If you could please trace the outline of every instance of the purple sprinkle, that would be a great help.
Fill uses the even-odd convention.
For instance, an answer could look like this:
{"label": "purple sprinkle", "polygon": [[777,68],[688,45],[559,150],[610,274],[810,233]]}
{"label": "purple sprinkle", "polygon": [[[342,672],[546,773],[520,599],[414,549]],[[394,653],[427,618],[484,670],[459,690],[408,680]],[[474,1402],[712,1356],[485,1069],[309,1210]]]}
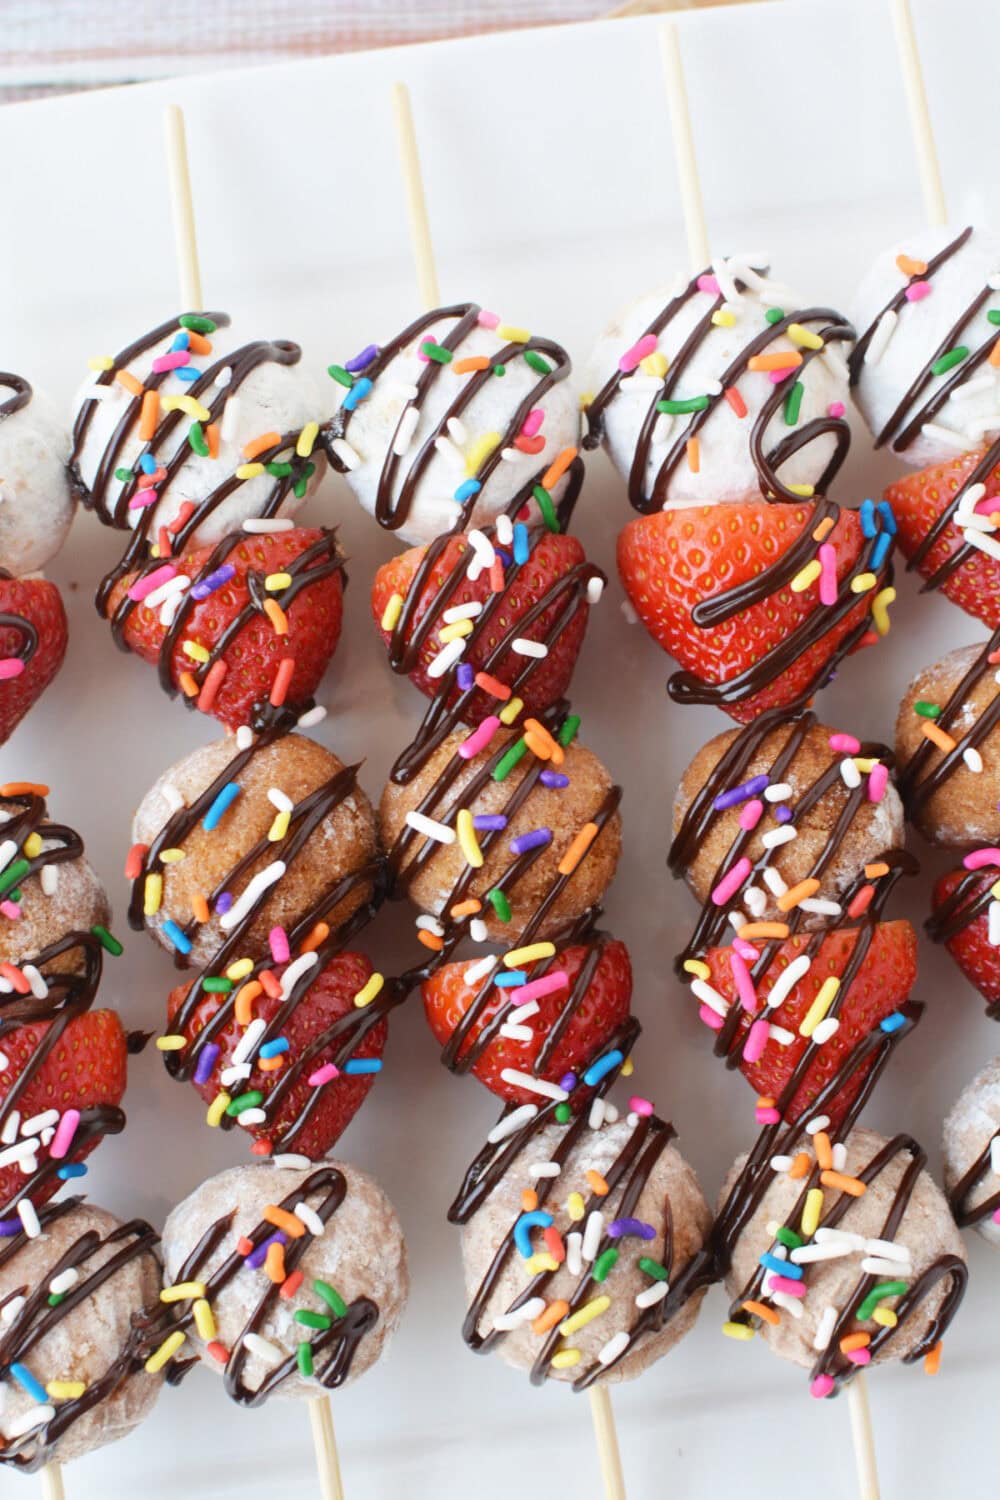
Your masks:
{"label": "purple sprinkle", "polygon": [[249,1269],[258,1269],[264,1264],[269,1247],[274,1244],[286,1245],[288,1241],[287,1235],[283,1232],[278,1230],[264,1241],[246,1257],[245,1264]]}
{"label": "purple sprinkle", "polygon": [[646,1222],[633,1218],[627,1217],[614,1220],[608,1228],[609,1237],[616,1238],[627,1236],[635,1236],[644,1240],[653,1240],[656,1236],[656,1232],[653,1226]]}
{"label": "purple sprinkle", "polygon": [[512,560],[511,554],[504,549],[494,544],[495,557],[499,558],[505,570],[511,564]]}
{"label": "purple sprinkle", "polygon": [[346,362],[344,367],[348,372],[356,373],[365,369],[376,359],[380,351],[378,345],[370,344],[350,360]]}
{"label": "purple sprinkle", "polygon": [[467,691],[473,687],[475,680],[475,673],[473,668],[467,661],[459,664],[456,676],[457,684],[460,690]]}
{"label": "purple sprinkle", "polygon": [[786,804],[779,804],[774,810],[774,815],[778,823],[784,824],[790,822],[793,817],[793,813],[790,807]]}
{"label": "purple sprinkle", "polygon": [[734,807],[764,791],[769,783],[768,775],[759,775],[740,785],[721,794],[714,799],[713,808],[717,811],[722,811]]}
{"label": "purple sprinkle", "polygon": [[191,597],[197,600],[202,600],[236,576],[236,570],[233,565],[225,563],[191,588]]}
{"label": "purple sprinkle", "polygon": [[220,1052],[220,1047],[213,1043],[207,1043],[201,1051],[193,1078],[195,1085],[205,1085],[209,1080]]}
{"label": "purple sprinkle", "polygon": [[509,846],[512,853],[519,856],[534,849],[543,847],[549,844],[552,838],[551,832],[547,827],[532,830],[511,840]]}
{"label": "purple sprinkle", "polygon": [[548,769],[544,769],[540,774],[540,781],[547,787],[555,789],[562,789],[569,785],[569,777],[563,773]]}
{"label": "purple sprinkle", "polygon": [[16,1217],[11,1219],[0,1220],[0,1238],[7,1237],[12,1237],[18,1234],[22,1230],[23,1226],[20,1217]]}
{"label": "purple sprinkle", "polygon": [[497,814],[498,815],[473,815],[473,826],[478,831],[501,831],[507,826],[507,820],[505,816]]}
{"label": "purple sprinkle", "polygon": [[233,895],[227,891],[225,891],[220,894],[215,903],[215,912],[219,915],[223,915],[230,910],[233,904]]}
{"label": "purple sprinkle", "polygon": [[575,1073],[571,1072],[567,1072],[560,1080],[560,1088],[567,1092],[571,1092],[577,1085],[577,1078]]}

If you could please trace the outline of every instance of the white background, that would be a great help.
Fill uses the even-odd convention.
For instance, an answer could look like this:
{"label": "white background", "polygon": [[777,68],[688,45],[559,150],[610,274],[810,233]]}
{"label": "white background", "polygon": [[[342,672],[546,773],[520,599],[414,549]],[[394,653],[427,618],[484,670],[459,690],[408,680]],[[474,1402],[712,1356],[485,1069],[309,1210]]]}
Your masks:
{"label": "white background", "polygon": [[[404,75],[413,89],[444,296],[477,299],[511,320],[565,340],[578,362],[617,305],[674,273],[684,245],[652,22],[641,20],[471,40],[8,108],[0,113],[6,210],[0,244],[1,360],[67,402],[91,355],[110,351],[174,311],[176,294],[158,111],[171,98],[186,106],[207,302],[228,308],[245,336],[294,336],[318,370],[396,332],[416,311],[388,105],[388,84]],[[408,1231],[413,1277],[411,1308],[388,1360],[333,1400],[349,1500],[380,1495],[502,1497],[522,1490],[600,1495],[586,1405],[555,1382],[539,1392],[496,1359],[476,1359],[462,1346],[457,1234],[442,1217],[460,1173],[496,1114],[488,1093],[442,1070],[417,999],[395,1019],[385,1072],[340,1149],[383,1181]],[[922,217],[887,12],[872,0],[820,0],[680,17],[707,211],[716,248],[768,248],[777,272],[812,300],[844,305],[872,255]],[[752,1092],[714,1059],[694,1006],[672,978],[670,961],[695,914],[692,900],[664,869],[672,789],[696,746],[729,723],[711,710],[670,708],[663,687],[671,665],[639,629],[624,624],[617,582],[594,619],[574,685],[586,737],[624,784],[625,857],[607,901],[607,924],[630,944],[637,970],[635,1005],[645,1027],[635,1080],[675,1122],[710,1199],[752,1130]],[[725,1298],[711,1294],[695,1333],[637,1383],[614,1390],[630,1496],[768,1496],[789,1486],[821,1496],[853,1493],[846,1402],[813,1403],[801,1371],[719,1335]],[[55,816],[77,824],[110,887],[123,937],[129,815],[154,776],[217,727],[161,697],[151,668],[117,654],[89,601],[121,541],[82,514],[54,570],[71,610],[72,645],[61,678],[0,755],[0,776],[50,780]],[[70,1500],[125,1496],[314,1494],[306,1412],[280,1400],[250,1415],[229,1404],[210,1373],[199,1371],[129,1440],[77,1464],[66,1474]],[[970,1239],[974,1282],[934,1382],[917,1369],[879,1368],[870,1379],[884,1495],[995,1494],[996,1254]],[[951,214],[957,223],[996,213],[998,12],[988,0],[915,1]],[[386,669],[368,613],[368,580],[393,547],[332,477],[313,504],[314,517],[340,521],[353,564],[344,637],[323,693],[333,712],[317,733],[344,757],[368,757],[361,779],[372,796],[423,701]],[[133,1064],[126,1136],[106,1142],[87,1181],[96,1201],[155,1222],[204,1175],[242,1158],[242,1137],[207,1131],[196,1094],[169,1081],[154,1050]],[[1000,1033],[946,956],[924,943],[918,992],[929,1013],[896,1058],[866,1117],[874,1126],[918,1134],[937,1161],[941,1117],[966,1079],[1000,1047]],[[904,578],[889,641],[848,665],[821,702],[828,723],[890,739],[897,700],[917,666],[985,633],[942,598],[924,597]],[[131,1026],[160,1027],[173,970],[163,952],[134,934],[101,991]],[[590,554],[613,573],[613,536],[631,515],[606,459],[593,457],[578,517]],[[860,433],[837,494],[853,504],[892,475]],[[411,950],[409,921],[397,909],[380,920],[377,964],[389,973]],[[927,910],[929,876],[899,895],[918,924]],[[30,1493],[31,1482],[1,1474],[0,1493]]]}

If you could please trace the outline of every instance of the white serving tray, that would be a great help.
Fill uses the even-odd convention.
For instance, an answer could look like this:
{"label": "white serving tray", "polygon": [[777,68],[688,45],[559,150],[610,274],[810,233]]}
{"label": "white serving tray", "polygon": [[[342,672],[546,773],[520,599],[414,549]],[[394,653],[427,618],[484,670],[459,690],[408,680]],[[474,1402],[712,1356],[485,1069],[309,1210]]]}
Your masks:
{"label": "white serving tray", "polygon": [[[683,258],[683,237],[652,19],[494,36],[97,93],[0,110],[6,213],[0,243],[1,360],[67,403],[91,355],[111,349],[175,310],[176,296],[159,114],[168,99],[187,110],[206,295],[258,335],[296,337],[317,369],[395,331],[417,311],[387,99],[390,81],[404,75],[413,90],[444,295],[479,299],[512,320],[561,338],[579,361],[617,304],[669,276]],[[457,1233],[443,1221],[451,1191],[496,1114],[489,1094],[442,1069],[417,1000],[395,1019],[385,1073],[340,1149],[383,1180],[408,1230],[413,1277],[412,1305],[388,1360],[333,1400],[349,1500],[387,1495],[503,1497],[526,1490],[600,1497],[587,1405],[554,1382],[539,1392],[496,1359],[476,1359],[464,1349]],[[717,247],[766,247],[781,275],[815,299],[843,305],[872,254],[922,217],[887,12],[872,0],[790,1],[679,17],[709,219]],[[673,1120],[711,1198],[750,1129],[752,1095],[710,1055],[709,1038],[669,967],[695,907],[665,869],[670,797],[696,745],[729,724],[720,713],[670,708],[663,688],[670,664],[641,631],[624,623],[615,582],[593,622],[574,685],[586,737],[624,784],[625,858],[607,902],[608,925],[630,943],[637,969],[636,1009],[645,1026],[636,1078]],[[810,1401],[802,1371],[719,1336],[725,1298],[713,1292],[693,1335],[636,1383],[614,1389],[630,1497],[766,1496],[789,1485],[820,1496],[854,1493],[846,1404]],[[150,668],[116,653],[90,602],[94,584],[120,542],[82,514],[52,572],[65,591],[73,628],[68,663],[53,689],[0,754],[0,774],[50,781],[57,816],[78,825],[111,891],[123,937],[129,816],[145,788],[169,762],[216,730],[161,696]],[[316,1494],[305,1411],[280,1400],[250,1415],[229,1404],[211,1375],[198,1371],[178,1392],[167,1391],[142,1431],[67,1470],[69,1498]],[[917,1369],[879,1368],[870,1379],[884,1495],[995,1494],[996,1255],[970,1238],[973,1284],[934,1382]],[[997,212],[994,164],[1000,157],[995,81],[1000,15],[987,0],[916,1],[915,8],[952,215],[961,222]],[[352,562],[345,635],[325,688],[332,713],[317,733],[344,757],[367,757],[361,780],[372,795],[422,708],[414,689],[390,676],[368,617],[368,580],[394,548],[332,477],[310,513],[340,520]],[[154,1050],[133,1064],[126,1134],[98,1152],[87,1184],[96,1201],[155,1222],[205,1174],[242,1158],[241,1138],[207,1131],[196,1094],[169,1081]],[[876,1127],[913,1131],[937,1158],[941,1117],[972,1072],[1000,1048],[1000,1033],[947,958],[926,943],[918,992],[929,1012],[889,1069],[867,1117]],[[841,727],[891,738],[896,701],[916,666],[984,633],[942,598],[922,598],[905,578],[889,642],[849,664],[822,700],[823,715]],[[164,954],[134,935],[101,992],[133,1025],[159,1029],[173,970]],[[609,464],[593,456],[576,529],[610,573],[615,534],[631,513]],[[839,495],[876,493],[892,472],[859,435]],[[410,949],[408,920],[396,909],[383,919],[380,966],[390,973]],[[926,912],[930,875],[906,892],[915,922]],[[2,1475],[2,1495],[30,1494],[32,1481]]]}

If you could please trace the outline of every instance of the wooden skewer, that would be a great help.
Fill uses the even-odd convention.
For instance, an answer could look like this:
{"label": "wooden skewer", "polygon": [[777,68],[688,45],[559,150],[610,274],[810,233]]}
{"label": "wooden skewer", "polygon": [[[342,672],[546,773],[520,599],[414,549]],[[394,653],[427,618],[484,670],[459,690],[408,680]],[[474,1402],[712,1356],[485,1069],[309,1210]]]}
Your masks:
{"label": "wooden skewer", "polygon": [[62,1466],[57,1462],[52,1462],[42,1469],[40,1477],[41,1481],[41,1491],[43,1500],[65,1500],[65,1492],[62,1474]]}
{"label": "wooden skewer", "polygon": [[863,1370],[853,1377],[847,1386],[848,1400],[857,1473],[859,1494],[862,1500],[880,1500],[880,1490],[866,1378]]}
{"label": "wooden skewer", "polygon": [[403,177],[412,250],[417,274],[419,296],[424,311],[430,311],[440,306],[439,287],[409,90],[404,82],[396,82],[392,88],[392,102],[400,164]]}
{"label": "wooden skewer", "polygon": [[203,304],[192,194],[189,171],[184,116],[179,105],[168,105],[164,112],[165,140],[181,309],[186,312],[201,312]]}
{"label": "wooden skewer", "polygon": [[927,220],[930,226],[941,226],[947,223],[945,194],[931,121],[919,52],[909,0],[889,0],[896,38],[897,50],[905,86]]}
{"label": "wooden skewer", "polygon": [[609,1391],[605,1385],[598,1384],[591,1387],[589,1391],[590,1406],[604,1488],[605,1500],[626,1500],[626,1494],[615,1420]]}
{"label": "wooden skewer", "polygon": [[659,28],[660,47],[678,175],[691,272],[696,274],[710,264],[709,240],[703,204],[686,87],[676,22],[669,19],[662,22]]}
{"label": "wooden skewer", "polygon": [[321,1491],[322,1500],[344,1500],[344,1492],[329,1396],[324,1396],[310,1399],[308,1403],[309,1414]]}

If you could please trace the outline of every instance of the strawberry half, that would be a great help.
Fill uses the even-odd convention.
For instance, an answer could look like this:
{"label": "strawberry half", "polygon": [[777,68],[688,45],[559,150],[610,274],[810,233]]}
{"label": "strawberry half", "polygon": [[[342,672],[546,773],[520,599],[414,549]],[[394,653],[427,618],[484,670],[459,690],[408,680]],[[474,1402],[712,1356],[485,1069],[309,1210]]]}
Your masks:
{"label": "strawberry half", "polygon": [[[268,1113],[266,1121],[245,1127],[255,1139],[276,1142],[293,1128],[298,1117],[317,1092],[308,1077],[336,1057],[344,1049],[344,1030],[313,1056],[274,1110],[268,1109],[268,1096],[280,1085],[289,1067],[315,1040],[346,1017],[362,1016],[353,999],[374,973],[369,959],[360,953],[346,952],[335,955],[313,980],[280,1032],[289,1044],[282,1066],[272,1071],[260,1068],[261,1058],[255,1053],[251,1075],[237,1085],[221,1083],[221,1073],[232,1064],[232,1056],[245,1030],[234,1017],[212,1040],[221,1050],[206,1081],[194,1085],[208,1105],[224,1090],[232,1096],[259,1091],[264,1097],[260,1106]],[[304,1154],[314,1160],[322,1158],[342,1134],[367,1095],[376,1075],[368,1073],[351,1076],[342,1074],[321,1086],[321,1092],[305,1123],[285,1141],[284,1149]],[[385,1017],[376,1022],[351,1052],[351,1059],[381,1058],[389,1031]],[[200,1000],[185,1033],[192,1041],[227,1002],[228,996],[208,993]],[[253,1017],[270,1023],[283,1002],[264,993],[253,1001]],[[184,985],[173,990],[168,999],[168,1013],[171,1024],[190,988]],[[276,967],[272,971],[280,978],[283,969]]]}
{"label": "strawberry half", "polygon": [[[861,1040],[906,1001],[916,979],[916,933],[908,921],[877,923],[869,949],[837,1011],[840,1024],[836,1033],[816,1050],[815,1057],[782,1116],[791,1122],[806,1114]],[[757,1093],[779,1099],[810,1042],[798,1030],[826,978],[844,974],[858,937],[857,928],[831,932],[823,940],[809,970],[772,1014],[774,1023],[795,1034],[788,1046],[769,1038],[757,1062],[740,1061],[740,1070]],[[784,969],[808,947],[809,935],[798,935],[783,942],[757,989],[761,1015],[768,994]],[[730,948],[716,948],[704,955],[712,974],[709,982],[731,1002],[740,1005],[730,965]],[[870,1061],[857,1069],[836,1096],[822,1107],[835,1128],[853,1102],[870,1067]],[[745,1012],[732,1046],[742,1049],[752,1018]]]}
{"label": "strawberry half", "polygon": [[[127,1068],[127,1040],[117,1013],[106,1009],[90,1011],[70,1019],[53,1047],[11,1106],[24,1122],[50,1110],[85,1109],[98,1106],[117,1106],[125,1093]],[[0,1050],[8,1064],[0,1074],[0,1110],[9,1118],[5,1105],[18,1082],[30,1068],[53,1023],[44,1021],[19,1024],[0,1034]],[[26,1177],[16,1162],[0,1168],[0,1205],[7,1203],[25,1186]],[[32,1189],[31,1198],[37,1209],[63,1184],[54,1172]],[[99,1136],[79,1148],[70,1147],[67,1162],[80,1162],[99,1142]],[[49,1158],[44,1147],[36,1154],[39,1167]]]}
{"label": "strawberry half", "polygon": [[[177,572],[195,580],[224,566],[235,570],[232,577],[201,600],[184,607],[183,627],[173,631],[174,642],[169,665],[169,684],[193,698],[185,688],[194,673],[204,674],[206,666],[184,649],[186,641],[212,654],[221,641],[225,673],[212,701],[197,703],[232,730],[250,722],[255,704],[268,701],[281,663],[290,657],[295,664],[284,695],[288,704],[299,704],[312,697],[337,646],[343,614],[341,566],[332,535],[318,529],[294,528],[287,531],[240,537],[220,559],[217,549],[196,549],[168,562]],[[139,602],[130,609],[124,622],[123,643],[146,662],[158,665],[168,632],[160,617],[162,607]],[[296,571],[296,564],[311,548],[317,548],[316,558],[304,565],[306,577],[317,575],[302,587],[266,589],[266,579]],[[137,575],[129,574],[114,586],[105,609],[109,620],[127,603],[126,596]],[[264,599],[277,603],[288,628],[282,630],[262,607]],[[248,621],[229,638],[236,620],[250,606]]]}
{"label": "strawberry half", "polygon": [[[940,518],[966,483],[971,472],[983,460],[983,450],[960,455],[945,463],[906,475],[889,486],[885,493],[896,514],[900,549],[909,560],[914,557]],[[939,586],[944,595],[972,616],[985,622],[992,630],[1000,626],[1000,561],[976,548],[970,550],[970,556]],[[963,534],[953,521],[949,521],[938,538],[916,567],[920,576],[928,580],[965,544]],[[998,464],[986,481],[986,492],[979,505],[1000,494],[1000,468]]]}
{"label": "strawberry half", "polygon": [[[581,543],[569,535],[545,533],[535,543],[528,559],[505,586],[496,605],[488,569],[471,582],[467,573],[469,542],[464,536],[450,537],[424,585],[408,622],[404,648],[410,681],[429,698],[442,691],[442,679],[431,677],[428,670],[443,648],[438,632],[447,625],[442,617],[445,610],[472,602],[491,607],[487,622],[475,626],[462,661],[477,671],[486,671],[508,687],[529,664],[532,670],[518,691],[528,714],[540,713],[566,694],[586,629],[589,607],[582,601],[541,660],[507,650],[490,664],[493,652],[508,633],[542,643],[570,601],[572,584],[557,589],[559,582],[587,563]],[[371,600],[372,614],[387,647],[393,634],[381,626],[386,609],[395,594],[405,601],[427,547],[412,548],[379,568],[374,581]],[[477,690],[461,716],[471,726],[496,710],[496,697]],[[553,599],[532,623],[514,630],[534,606],[555,588]],[[460,575],[457,587],[441,594],[457,571]],[[449,693],[449,704],[460,695],[457,683]],[[410,643],[417,631],[421,637],[414,650]]]}
{"label": "strawberry half", "polygon": [[[989,942],[989,919],[986,909],[945,941],[945,946],[965,976],[982,995],[991,1009],[1000,1002],[1000,949]],[[969,880],[968,870],[960,869],[945,874],[935,884],[932,900],[933,912],[938,913],[960,885]],[[983,872],[982,878],[971,882],[958,908],[959,912],[971,902],[977,902],[996,882],[996,868]]]}
{"label": "strawberry half", "polygon": [[[610,940],[603,948],[595,971],[569,1023],[539,1076],[557,1084],[566,1073],[583,1071],[630,1014],[632,970],[627,947],[618,940]],[[470,1070],[492,1093],[515,1104],[538,1103],[538,1095],[505,1080],[501,1075],[507,1069],[530,1073],[567,1000],[566,987],[538,999],[539,1011],[523,1023],[533,1031],[532,1040],[514,1040],[497,1034],[488,1042]],[[437,1041],[445,1047],[478,995],[480,986],[469,986],[464,977],[468,962],[446,964],[422,984],[426,1016]],[[519,989],[494,987],[458,1051],[458,1065],[499,1012],[517,1007]],[[590,952],[588,945],[571,945],[546,962],[545,973],[565,972],[571,988]],[[530,980],[537,964],[525,968]]]}
{"label": "strawberry half", "polygon": [[[820,604],[818,580],[796,593],[786,584],[759,602],[749,604],[723,622],[702,629],[691,615],[697,605],[751,582],[778,563],[808,525],[814,524],[814,507],[754,501],[663,511],[633,519],[618,536],[617,561],[623,585],[646,630],[680,665],[706,684],[727,684],[763,662],[817,613],[829,607]],[[720,706],[740,723],[748,723],[768,708],[793,704],[823,683],[825,672],[844,638],[864,621],[873,595],[865,594],[821,636],[788,663],[776,659],[761,688],[735,702],[721,701]],[[865,542],[857,513],[843,510],[825,541],[834,548],[839,593],[855,570]]]}
{"label": "strawberry half", "polygon": [[51,682],[61,667],[67,647],[67,621],[61,596],[54,583],[38,578],[16,579],[0,571],[0,665],[0,670],[15,674],[0,676],[0,744],[4,743],[30,708]]}

